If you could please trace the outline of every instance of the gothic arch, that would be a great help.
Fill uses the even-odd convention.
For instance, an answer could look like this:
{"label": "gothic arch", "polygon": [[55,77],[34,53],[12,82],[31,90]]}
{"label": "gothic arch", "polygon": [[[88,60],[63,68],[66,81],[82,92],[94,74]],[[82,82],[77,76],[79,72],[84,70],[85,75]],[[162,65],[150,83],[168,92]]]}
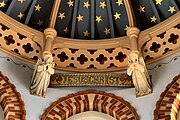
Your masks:
{"label": "gothic arch", "polygon": [[173,111],[172,105],[173,107],[174,102],[176,101],[176,97],[177,95],[180,91],[180,73],[179,75],[174,77],[172,82],[166,86],[166,90],[165,88],[164,92],[161,93],[160,98],[157,102],[156,105],[156,109],[154,111],[154,120],[165,119],[172,119],[170,118],[174,116],[171,115]]}
{"label": "gothic arch", "polygon": [[69,117],[82,112],[89,111],[96,111],[108,114],[118,120],[126,120],[128,119],[139,120],[139,117],[135,110],[127,101],[123,100],[123,98],[116,96],[115,95],[111,93],[99,92],[91,90],[88,91],[75,93],[76,94],[71,94],[65,97],[60,98],[58,101],[53,102],[51,106],[47,108],[41,118],[41,120],[64,120]]}
{"label": "gothic arch", "polygon": [[24,102],[22,101],[21,96],[19,92],[17,92],[16,87],[11,83],[9,79],[0,72],[0,106],[2,107],[4,114],[4,118],[7,120],[26,120],[26,110],[25,112]]}

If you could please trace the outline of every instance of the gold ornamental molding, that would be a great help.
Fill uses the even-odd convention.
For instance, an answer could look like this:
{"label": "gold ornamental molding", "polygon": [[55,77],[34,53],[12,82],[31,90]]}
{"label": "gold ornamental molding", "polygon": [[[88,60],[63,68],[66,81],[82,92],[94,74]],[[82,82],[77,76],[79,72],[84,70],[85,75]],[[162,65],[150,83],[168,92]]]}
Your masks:
{"label": "gold ornamental molding", "polygon": [[85,74],[81,73],[83,74],[55,74],[51,76],[50,87],[67,86],[112,86],[129,87],[134,87],[132,80],[132,78],[126,74],[106,74],[98,73],[100,74],[94,73],[89,74],[83,73]]}
{"label": "gold ornamental molding", "polygon": [[[130,41],[129,37],[125,36],[124,37],[108,39],[100,40],[84,40],[74,39],[68,38],[56,37],[52,44],[52,48],[51,51],[55,61],[56,65],[55,69],[67,71],[82,72],[94,73],[118,71],[127,69],[128,61],[127,56],[131,53]],[[5,52],[22,60],[35,64],[37,59],[42,55],[42,50],[45,46],[45,37],[44,33],[40,32],[18,22],[10,17],[6,15],[2,12],[0,12],[0,50]],[[176,14],[164,21],[155,26],[143,31],[141,31],[138,37],[138,47],[141,51],[144,58],[147,64],[155,62],[171,55],[179,51],[180,49],[180,12],[177,12]],[[129,16],[131,19],[131,25],[134,26],[133,19],[133,13],[129,14]],[[53,11],[52,16],[57,12],[58,11]],[[57,0],[58,4],[60,4],[60,0]],[[50,26],[53,26],[53,20]],[[129,4],[129,0],[128,2],[125,4]],[[131,8],[131,6],[128,7]]]}

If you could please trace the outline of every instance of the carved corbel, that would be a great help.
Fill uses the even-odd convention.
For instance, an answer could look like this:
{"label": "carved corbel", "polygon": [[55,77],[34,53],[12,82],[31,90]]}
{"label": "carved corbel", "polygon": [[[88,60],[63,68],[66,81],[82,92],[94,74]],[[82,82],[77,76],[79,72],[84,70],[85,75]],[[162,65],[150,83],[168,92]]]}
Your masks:
{"label": "carved corbel", "polygon": [[45,45],[44,49],[42,53],[42,57],[39,58],[35,67],[35,68],[31,82],[30,89],[30,93],[34,95],[45,97],[48,86],[49,86],[50,78],[51,75],[54,74],[54,68],[55,64],[53,60],[53,58],[51,52],[52,44],[54,40],[57,35],[57,33],[55,29],[51,28],[46,28],[44,32],[45,38]]}
{"label": "carved corbel", "polygon": [[138,28],[132,27],[127,30],[127,35],[130,39],[131,47],[131,52],[128,57],[128,65],[127,74],[132,77],[136,92],[136,95],[137,97],[146,95],[152,93],[152,84],[147,70],[146,65],[142,56],[141,55],[140,51],[139,53],[138,42],[138,36],[140,32]]}

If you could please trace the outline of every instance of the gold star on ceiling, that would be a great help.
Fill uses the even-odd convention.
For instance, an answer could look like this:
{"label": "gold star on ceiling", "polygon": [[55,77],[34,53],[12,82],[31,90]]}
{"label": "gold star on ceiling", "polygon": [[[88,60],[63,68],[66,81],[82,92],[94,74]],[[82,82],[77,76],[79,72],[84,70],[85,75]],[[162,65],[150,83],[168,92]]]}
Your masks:
{"label": "gold star on ceiling", "polygon": [[69,33],[69,28],[67,27],[63,30],[65,33],[65,34]]}
{"label": "gold star on ceiling", "polygon": [[110,29],[105,28],[104,32],[106,35],[110,34]]}
{"label": "gold star on ceiling", "polygon": [[0,8],[4,7],[2,8],[4,8],[6,4],[5,3],[3,0],[1,3],[0,1]]}
{"label": "gold star on ceiling", "polygon": [[115,20],[120,19],[120,15],[122,15],[116,12],[115,16],[114,14]]}
{"label": "gold star on ceiling", "polygon": [[24,14],[23,14],[20,12],[18,16],[18,18],[23,19],[24,18]]}
{"label": "gold star on ceiling", "polygon": [[119,0],[115,3],[119,5],[117,6],[123,5],[123,4],[122,0]]}
{"label": "gold star on ceiling", "polygon": [[105,2],[100,2],[100,6],[98,6],[104,9],[106,6]]}
{"label": "gold star on ceiling", "polygon": [[176,11],[174,7],[175,6],[169,6],[169,10],[168,11],[172,14],[174,14],[172,13]]}
{"label": "gold star on ceiling", "polygon": [[38,4],[38,5],[35,6],[35,11],[40,11],[42,7]]}
{"label": "gold star on ceiling", "polygon": [[18,2],[22,3],[27,0],[18,0]]}
{"label": "gold star on ceiling", "polygon": [[39,27],[42,26],[44,21],[42,21],[39,19],[37,23],[37,24]]}
{"label": "gold star on ceiling", "polygon": [[59,16],[58,16],[61,20],[65,18],[65,13],[59,13]]}
{"label": "gold star on ceiling", "polygon": [[140,8],[138,10],[141,12],[139,13],[145,12],[144,8],[145,10],[145,7],[140,6]]}
{"label": "gold star on ceiling", "polygon": [[126,25],[124,29],[125,30],[127,31],[130,27],[127,25]]}
{"label": "gold star on ceiling", "polygon": [[99,24],[102,20],[101,16],[96,16],[96,20]]}
{"label": "gold star on ceiling", "polygon": [[90,34],[87,29],[84,33],[83,31],[84,37],[89,37]]}
{"label": "gold star on ceiling", "polygon": [[82,7],[87,8],[90,6],[90,5],[88,1],[86,2],[84,2],[84,6]]}
{"label": "gold star on ceiling", "polygon": [[153,17],[150,17],[151,21],[152,22],[156,23],[157,19],[154,15]]}
{"label": "gold star on ceiling", "polygon": [[163,0],[156,0],[156,4],[158,5],[159,4],[160,6],[162,1],[163,3]]}
{"label": "gold star on ceiling", "polygon": [[67,3],[69,6],[69,7],[74,6],[74,1],[69,0]]}
{"label": "gold star on ceiling", "polygon": [[81,16],[80,13],[78,17],[77,16],[78,22],[83,21],[83,17],[85,16]]}

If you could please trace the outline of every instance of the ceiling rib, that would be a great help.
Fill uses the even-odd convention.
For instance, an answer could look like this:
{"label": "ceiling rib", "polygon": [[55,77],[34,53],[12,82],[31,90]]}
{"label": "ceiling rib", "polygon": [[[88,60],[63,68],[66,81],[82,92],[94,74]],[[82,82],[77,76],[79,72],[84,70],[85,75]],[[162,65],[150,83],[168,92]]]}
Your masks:
{"label": "ceiling rib", "polygon": [[49,22],[49,26],[50,28],[54,28],[55,26],[57,16],[58,12],[58,9],[60,5],[61,1],[62,0],[55,0],[54,3],[51,13],[51,14]]}
{"label": "ceiling rib", "polygon": [[153,2],[154,1],[149,0],[149,2],[156,17],[157,18],[157,22],[160,23],[162,21],[159,15],[155,5]]}
{"label": "ceiling rib", "polygon": [[135,25],[136,21],[135,16],[133,10],[130,0],[124,0],[124,2],[126,9],[128,17],[129,23],[129,27],[135,27],[136,23]]}
{"label": "ceiling rib", "polygon": [[105,1],[107,2],[108,15],[109,19],[109,21],[111,30],[110,34],[111,32],[111,38],[114,38],[115,36],[114,30],[113,19],[111,7],[110,4],[111,6],[110,1],[110,0]]}
{"label": "ceiling rib", "polygon": [[15,5],[16,1],[17,0],[13,0],[10,4],[7,10],[6,14],[9,15],[11,11],[12,10],[14,5]]}
{"label": "ceiling rib", "polygon": [[78,11],[79,0],[77,0],[75,3],[73,16],[72,25],[71,34],[71,38],[74,38],[75,34],[76,20],[76,18]]}
{"label": "ceiling rib", "polygon": [[91,0],[91,39],[94,40],[95,38],[95,28],[94,24],[95,26],[95,20],[94,22],[95,17],[95,13],[94,6],[95,2],[94,4],[94,0]]}
{"label": "ceiling rib", "polygon": [[25,25],[28,25],[29,22],[32,14],[34,10],[34,8],[37,2],[37,0],[33,0],[32,4],[30,8],[25,21]]}

